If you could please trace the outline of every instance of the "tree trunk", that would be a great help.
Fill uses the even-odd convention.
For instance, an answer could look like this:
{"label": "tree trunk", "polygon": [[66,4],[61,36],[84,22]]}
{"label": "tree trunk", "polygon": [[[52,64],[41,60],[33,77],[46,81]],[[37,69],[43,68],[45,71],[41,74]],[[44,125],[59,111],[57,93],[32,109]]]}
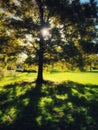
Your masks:
{"label": "tree trunk", "polygon": [[[42,84],[44,80],[43,79],[43,64],[44,60],[43,62],[44,52],[44,39],[41,33],[41,31],[39,37],[40,39],[39,46],[38,59],[39,57],[38,62],[38,73],[36,83],[36,84],[40,85],[39,84],[41,85]],[[44,14],[43,5],[41,0],[36,0],[37,4],[39,8],[39,12],[40,22],[40,28],[41,30],[44,26],[45,21],[44,20]]]}
{"label": "tree trunk", "polygon": [[38,84],[42,84],[44,80],[43,79],[43,60],[44,48],[43,49],[44,40],[42,38],[40,42],[40,47],[38,55],[39,56],[38,63],[38,73],[36,83]]}

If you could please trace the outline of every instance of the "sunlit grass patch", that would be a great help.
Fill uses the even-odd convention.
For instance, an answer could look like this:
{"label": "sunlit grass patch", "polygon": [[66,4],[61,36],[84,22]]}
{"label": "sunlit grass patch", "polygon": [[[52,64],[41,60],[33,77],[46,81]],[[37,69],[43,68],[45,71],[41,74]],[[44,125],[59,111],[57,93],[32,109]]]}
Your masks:
{"label": "sunlit grass patch", "polygon": [[2,112],[0,113],[1,119],[0,119],[2,123],[6,123],[9,124],[13,123],[16,118],[17,114],[17,110],[14,106],[10,108],[7,108],[5,112],[4,113]]}
{"label": "sunlit grass patch", "polygon": [[[59,83],[66,81],[71,81],[83,84],[89,84],[98,85],[98,73],[96,72],[97,73],[91,72],[66,72],[62,73],[44,73],[44,78],[45,80],[49,80],[54,82]],[[17,76],[10,76],[4,77],[0,77],[0,86],[4,86],[10,84],[17,82],[23,81],[30,82],[35,81],[37,74],[38,73],[31,73],[23,72],[25,73],[20,72],[15,75]],[[1,87],[0,88],[1,90]]]}
{"label": "sunlit grass patch", "polygon": [[46,72],[45,77],[45,79],[56,82],[60,83],[61,82],[67,81],[71,81],[84,84],[92,84],[96,85],[94,84],[98,85],[98,73],[90,72],[67,72],[63,73],[51,73],[53,74],[49,73],[47,74]]}
{"label": "sunlit grass patch", "polygon": [[24,106],[27,106],[29,103],[30,99],[29,98],[25,98],[24,100],[23,98],[23,102]]}
{"label": "sunlit grass patch", "polygon": [[56,98],[56,99],[63,100],[67,99],[68,97],[68,95],[67,94],[59,95],[57,93]]}
{"label": "sunlit grass patch", "polygon": [[17,73],[15,77],[13,76],[1,77],[0,79],[1,83],[0,81],[0,87],[7,85],[16,83],[21,82],[25,82],[23,81],[27,82],[31,82],[35,80],[36,78],[36,73]]}
{"label": "sunlit grass patch", "polygon": [[46,103],[46,105],[51,103],[52,102],[52,98],[50,97],[42,97],[40,100],[40,105],[39,103],[40,107],[44,107],[45,105]]}

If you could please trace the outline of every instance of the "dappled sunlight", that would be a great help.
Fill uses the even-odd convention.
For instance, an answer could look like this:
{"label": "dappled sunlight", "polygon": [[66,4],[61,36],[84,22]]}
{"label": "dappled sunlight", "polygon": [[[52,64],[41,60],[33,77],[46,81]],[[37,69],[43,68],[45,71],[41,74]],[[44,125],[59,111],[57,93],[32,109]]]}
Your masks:
{"label": "dappled sunlight", "polygon": [[47,81],[46,83],[41,86],[37,86],[33,83],[27,82],[21,82],[10,85],[9,85],[2,87],[2,91],[0,91],[0,97],[1,101],[0,102],[0,130],[11,130],[24,129],[29,130],[27,129],[39,130],[43,129],[44,130],[59,130],[57,129],[64,130],[74,129],[77,130],[93,130],[98,129],[98,124],[97,126],[98,118],[97,119],[98,111],[98,85],[93,85],[89,84],[85,85],[70,81],[66,82],[63,82],[59,84]]}
{"label": "dappled sunlight", "polygon": [[0,114],[1,116],[1,122],[4,123],[10,124],[14,123],[14,121],[16,118],[17,117],[17,113],[18,113],[16,108],[14,107],[13,107],[6,109],[6,110],[3,114],[2,110]]}
{"label": "dappled sunlight", "polygon": [[24,106],[27,106],[28,105],[30,100],[28,99],[30,98],[26,98],[22,100],[24,101],[23,102]]}
{"label": "dappled sunlight", "polygon": [[68,98],[68,95],[66,94],[58,95],[57,93],[56,98],[60,100],[64,100]]}
{"label": "dappled sunlight", "polygon": [[98,37],[98,7],[97,0],[90,0],[87,2],[85,2],[89,0],[21,0],[0,0],[0,130],[98,130]]}
{"label": "dappled sunlight", "polygon": [[[39,101],[40,105],[40,116],[38,117],[37,118],[38,123],[40,126],[43,125],[47,127],[47,126],[52,129],[59,129],[57,128],[64,129],[85,129],[91,129],[95,127],[98,128],[97,123],[94,117],[91,113],[93,112],[90,109],[91,106],[90,106],[93,101],[96,100],[95,94],[90,92],[91,88],[92,87],[94,87],[95,90],[98,90],[98,86],[89,86],[79,84],[71,82],[66,83],[68,84],[64,83],[59,85],[54,88],[55,87],[48,88],[48,86],[46,91],[45,89],[45,92],[47,96],[47,98],[45,97],[41,98],[44,99]],[[86,88],[89,88],[89,92],[87,92],[91,94],[91,100],[88,100],[89,97],[86,94]],[[97,109],[98,107],[98,105],[96,108],[94,108],[92,109]],[[52,90],[52,91],[50,90],[51,88]],[[98,113],[97,111],[96,115]],[[47,125],[51,124],[50,125],[50,126]],[[48,90],[48,94],[47,92]],[[54,93],[51,93],[52,92]],[[98,101],[97,102],[98,104]],[[80,124],[77,124],[78,123]]]}
{"label": "dappled sunlight", "polygon": [[29,103],[30,100],[29,97],[26,97],[27,92],[31,90],[34,85],[33,86],[28,83],[28,84],[25,82],[21,83],[17,83],[8,85],[2,88],[2,91],[0,91],[0,98],[1,100],[0,109],[1,107],[0,112],[1,122],[2,126],[3,124],[7,124],[5,125],[8,126],[14,123],[17,118],[17,117]]}

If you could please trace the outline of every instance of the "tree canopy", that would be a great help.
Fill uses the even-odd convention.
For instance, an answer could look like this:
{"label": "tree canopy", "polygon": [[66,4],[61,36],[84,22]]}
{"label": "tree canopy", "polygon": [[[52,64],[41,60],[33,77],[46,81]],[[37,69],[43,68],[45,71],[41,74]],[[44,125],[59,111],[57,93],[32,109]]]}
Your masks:
{"label": "tree canopy", "polygon": [[[84,51],[88,52],[88,48],[93,48],[94,46],[92,42],[92,40],[95,36],[94,28],[95,26],[95,22],[94,18],[97,18],[96,1],[92,0],[88,3],[81,3],[80,0],[42,0],[4,0],[6,1],[1,0],[0,7],[1,7],[0,16],[0,41],[2,52],[7,54],[9,57],[9,53],[13,55],[19,53],[23,52],[27,54],[29,59],[30,56],[38,65],[38,72],[37,83],[42,83],[43,81],[43,65],[44,63],[48,63],[52,61],[54,62],[63,59],[64,59],[68,61],[71,61],[66,59],[71,58],[72,58],[79,62],[82,58],[82,53],[83,55]],[[26,60],[30,62],[32,60]],[[81,65],[79,66],[82,66],[82,62]],[[44,33],[43,31],[44,28]],[[93,51],[94,53],[94,48]]]}

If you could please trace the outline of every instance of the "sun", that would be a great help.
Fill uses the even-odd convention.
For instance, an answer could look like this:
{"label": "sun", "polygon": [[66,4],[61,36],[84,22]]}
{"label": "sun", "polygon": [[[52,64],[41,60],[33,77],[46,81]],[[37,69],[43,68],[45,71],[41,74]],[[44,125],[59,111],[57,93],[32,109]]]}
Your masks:
{"label": "sun", "polygon": [[49,28],[43,28],[41,31],[41,33],[44,38],[48,38],[50,35],[50,33]]}

